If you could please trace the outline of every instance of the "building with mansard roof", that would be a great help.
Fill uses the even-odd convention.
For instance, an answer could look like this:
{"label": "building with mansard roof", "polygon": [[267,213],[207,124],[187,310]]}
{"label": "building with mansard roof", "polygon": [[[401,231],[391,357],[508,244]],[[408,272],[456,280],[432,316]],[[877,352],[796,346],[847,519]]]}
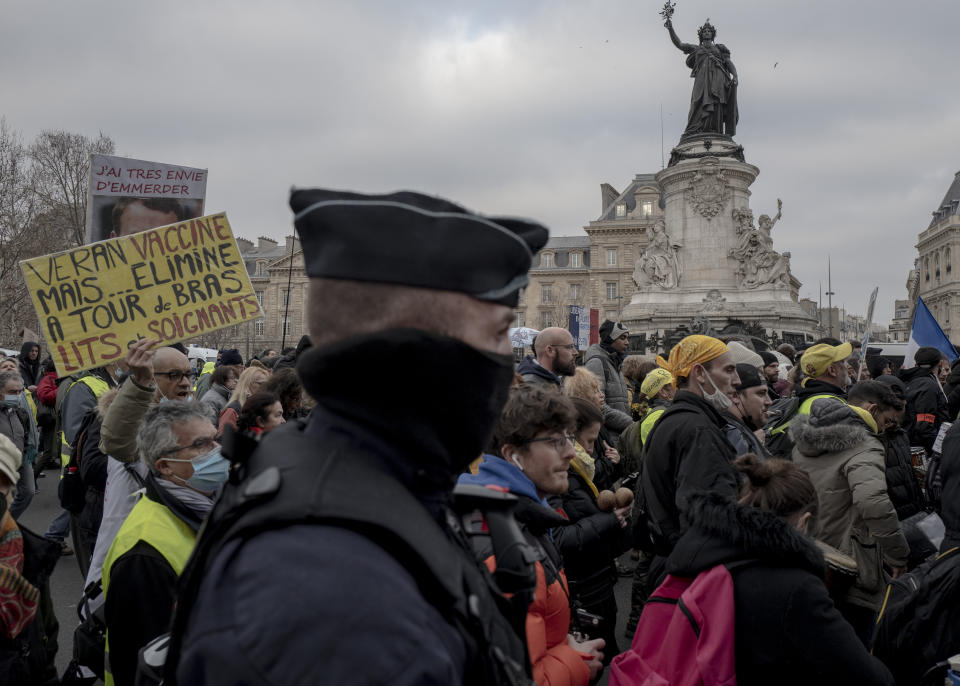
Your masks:
{"label": "building with mansard roof", "polygon": [[916,295],[910,294],[910,301],[915,304],[916,296],[921,297],[947,336],[953,341],[960,340],[960,273],[953,268],[953,259],[960,249],[960,172],[957,172],[940,204],[932,213],[932,218],[927,228],[919,234],[917,243],[918,257]]}
{"label": "building with mansard roof", "polygon": [[601,207],[599,217],[585,226],[583,235],[553,237],[534,259],[530,274],[530,285],[525,289],[517,308],[516,325],[541,329],[551,326],[567,326],[570,304],[599,309],[601,319],[619,320],[635,288],[632,275],[636,259],[647,243],[647,232],[663,211],[659,187],[652,174],[637,174],[622,193],[607,183],[601,184]]}

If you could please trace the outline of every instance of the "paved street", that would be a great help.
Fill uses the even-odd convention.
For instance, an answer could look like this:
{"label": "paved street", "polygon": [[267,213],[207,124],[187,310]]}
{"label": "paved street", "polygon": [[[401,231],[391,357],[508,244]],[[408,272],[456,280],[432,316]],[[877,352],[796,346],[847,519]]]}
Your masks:
{"label": "paved street", "polygon": [[[51,580],[51,591],[57,617],[60,623],[59,648],[56,661],[58,672],[61,676],[72,656],[72,634],[77,623],[76,604],[82,593],[83,581],[75,556],[60,558]],[[61,511],[56,491],[58,474],[57,470],[46,470],[44,478],[38,480],[39,491],[21,519],[21,525],[41,535],[45,532],[50,523]]]}

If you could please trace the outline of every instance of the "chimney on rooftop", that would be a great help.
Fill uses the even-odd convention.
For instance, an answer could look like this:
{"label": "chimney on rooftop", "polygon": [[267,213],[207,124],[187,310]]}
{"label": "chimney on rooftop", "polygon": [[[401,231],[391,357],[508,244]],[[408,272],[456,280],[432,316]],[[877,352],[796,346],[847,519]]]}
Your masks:
{"label": "chimney on rooftop", "polygon": [[260,236],[258,239],[258,248],[262,250],[268,250],[274,248],[278,245],[277,241],[268,237]]}

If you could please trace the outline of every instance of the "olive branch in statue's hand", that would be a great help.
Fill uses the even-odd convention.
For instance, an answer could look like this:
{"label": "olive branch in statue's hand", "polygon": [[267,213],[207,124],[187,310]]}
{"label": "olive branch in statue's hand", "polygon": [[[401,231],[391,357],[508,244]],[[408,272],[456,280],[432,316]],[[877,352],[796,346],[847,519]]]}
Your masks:
{"label": "olive branch in statue's hand", "polygon": [[662,10],[661,10],[660,14],[665,21],[665,26],[669,27],[672,24],[671,19],[675,11],[675,2],[671,2],[671,0],[666,0]]}

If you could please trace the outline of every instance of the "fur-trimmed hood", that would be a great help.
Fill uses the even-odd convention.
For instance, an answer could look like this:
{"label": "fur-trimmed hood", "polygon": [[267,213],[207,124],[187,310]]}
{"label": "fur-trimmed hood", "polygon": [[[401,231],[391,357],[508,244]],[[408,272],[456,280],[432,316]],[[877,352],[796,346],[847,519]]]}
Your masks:
{"label": "fur-trimmed hood", "polygon": [[814,401],[811,407],[810,415],[796,415],[790,424],[789,433],[798,451],[809,458],[850,449],[874,436],[862,418],[845,403],[830,398]]}
{"label": "fur-trimmed hood", "polygon": [[713,493],[704,492],[692,495],[684,514],[691,527],[679,541],[667,561],[667,571],[674,575],[691,576],[720,564],[755,559],[766,565],[781,567],[798,567],[823,578],[825,565],[822,553],[812,540],[772,513],[758,508],[742,506]]}

